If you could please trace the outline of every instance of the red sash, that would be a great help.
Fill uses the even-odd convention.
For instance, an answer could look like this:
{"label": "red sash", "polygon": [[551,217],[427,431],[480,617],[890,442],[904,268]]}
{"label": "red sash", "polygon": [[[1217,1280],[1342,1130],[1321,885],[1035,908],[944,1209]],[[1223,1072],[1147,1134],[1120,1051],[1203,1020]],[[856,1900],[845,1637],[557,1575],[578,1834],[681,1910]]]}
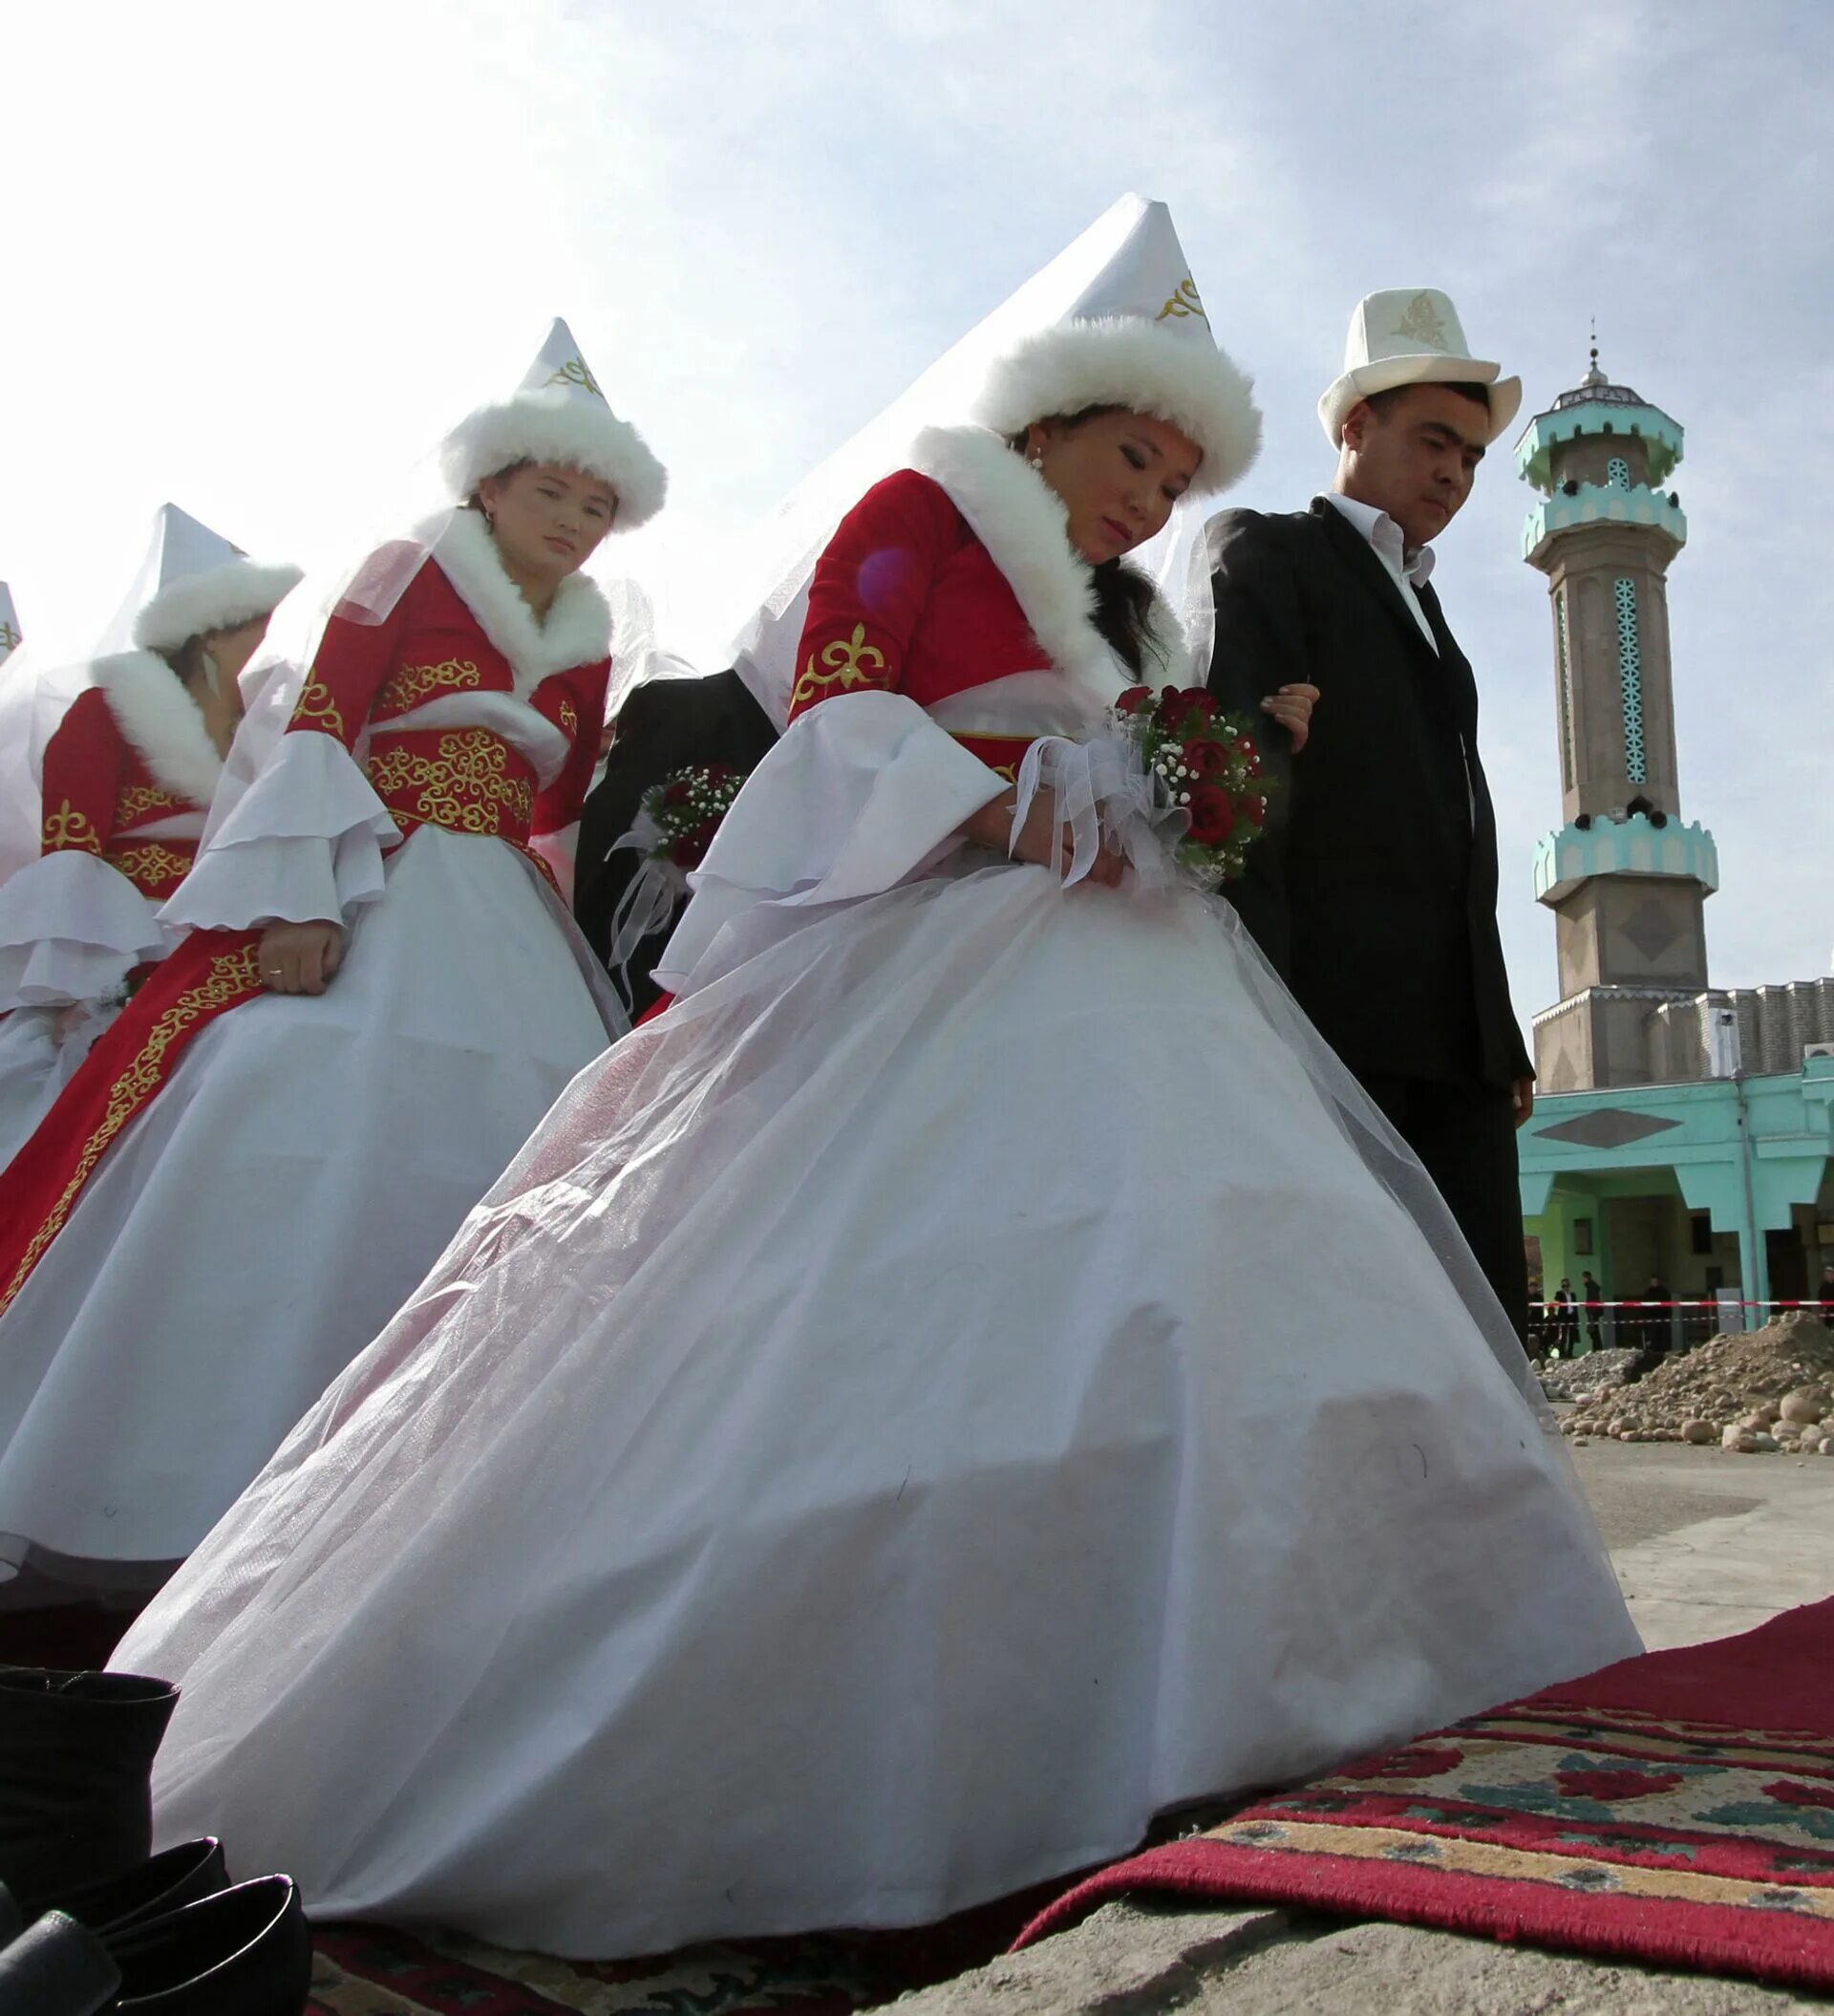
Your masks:
{"label": "red sash", "polygon": [[90,1176],[121,1131],[161,1088],[195,1036],[221,1014],[263,994],[258,966],[259,931],[194,933],[163,960],[92,1050],[39,1126],[0,1176],[0,1312],[8,1307],[67,1220]]}

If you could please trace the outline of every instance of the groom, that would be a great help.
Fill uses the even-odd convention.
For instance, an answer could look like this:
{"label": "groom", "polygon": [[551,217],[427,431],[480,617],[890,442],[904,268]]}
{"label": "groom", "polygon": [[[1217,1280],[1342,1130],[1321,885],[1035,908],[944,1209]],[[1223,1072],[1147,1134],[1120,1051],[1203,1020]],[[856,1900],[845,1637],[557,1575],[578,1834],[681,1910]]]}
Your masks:
{"label": "groom", "polygon": [[1509,999],[1496,917],[1498,868],[1494,816],[1477,747],[1477,687],[1432,589],[1433,541],[1462,506],[1485,453],[1518,413],[1521,382],[1469,354],[1452,302],[1437,290],[1397,290],[1367,296],[1352,318],[1345,371],[1319,400],[1319,415],[1339,461],[1331,491],[1295,514],[1226,511],[1210,524],[1216,634],[1209,688],[1230,711],[1253,718],[1281,685],[1306,680],[1322,692],[1304,753],[1294,758],[1285,730],[1269,723],[1259,735],[1276,788],[1264,841],[1249,851],[1248,876],[1230,890],[1245,923],[1315,1025],[1422,1160],[1520,1335],[1526,1329],[1526,1281],[1514,1132],[1532,1109],[1532,1070]]}

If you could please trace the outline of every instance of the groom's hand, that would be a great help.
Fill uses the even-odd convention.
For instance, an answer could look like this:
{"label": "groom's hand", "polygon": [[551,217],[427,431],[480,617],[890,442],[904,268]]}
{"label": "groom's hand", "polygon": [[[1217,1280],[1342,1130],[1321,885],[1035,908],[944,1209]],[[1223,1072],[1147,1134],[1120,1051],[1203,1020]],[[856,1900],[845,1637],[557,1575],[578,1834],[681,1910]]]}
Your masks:
{"label": "groom's hand", "polygon": [[1512,1091],[1515,1124],[1518,1128],[1525,1125],[1531,1116],[1534,1108],[1534,1090],[1535,1081],[1531,1076],[1514,1080]]}
{"label": "groom's hand", "polygon": [[1263,710],[1289,730],[1292,750],[1295,754],[1304,748],[1309,738],[1310,722],[1313,706],[1321,695],[1318,687],[1309,683],[1293,683],[1281,686],[1276,694],[1263,698],[1260,703]]}

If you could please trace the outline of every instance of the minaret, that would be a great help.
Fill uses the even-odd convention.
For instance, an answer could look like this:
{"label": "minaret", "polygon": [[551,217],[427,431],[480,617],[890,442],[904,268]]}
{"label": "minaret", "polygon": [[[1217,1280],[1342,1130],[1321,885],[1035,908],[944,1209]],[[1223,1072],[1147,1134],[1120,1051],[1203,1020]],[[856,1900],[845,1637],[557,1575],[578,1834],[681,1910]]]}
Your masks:
{"label": "minaret", "polygon": [[1651,1019],[1662,1003],[1693,998],[1708,987],[1703,903],[1717,886],[1717,849],[1705,828],[1681,824],[1665,575],[1687,537],[1677,495],[1661,489],[1683,456],[1683,430],[1674,419],[1601,372],[1595,344],[1585,379],[1529,423],[1516,449],[1518,473],[1542,494],[1524,529],[1524,558],[1550,578],[1564,826],[1536,845],[1535,895],[1556,912],[1561,1001],[1535,1019],[1536,1061],[1541,1087],[1552,1092],[1651,1083],[1656,1036]]}

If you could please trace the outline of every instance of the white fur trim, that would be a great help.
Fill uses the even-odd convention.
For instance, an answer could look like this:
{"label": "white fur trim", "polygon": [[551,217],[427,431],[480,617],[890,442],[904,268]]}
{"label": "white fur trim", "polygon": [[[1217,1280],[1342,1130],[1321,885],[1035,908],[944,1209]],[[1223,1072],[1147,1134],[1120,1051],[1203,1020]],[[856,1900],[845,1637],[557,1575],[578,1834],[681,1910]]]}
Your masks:
{"label": "white fur trim", "polygon": [[[1115,664],[1115,654],[1093,622],[1097,597],[1091,567],[1070,547],[1066,506],[1046,481],[997,434],[983,427],[926,428],[911,446],[910,465],[941,485],[990,551],[1051,662],[1062,672],[1100,687]],[[1166,676],[1181,682],[1190,670],[1178,621],[1162,600],[1156,599],[1150,628],[1166,655]]]}
{"label": "white fur trim", "polygon": [[975,404],[974,418],[1009,440],[1035,420],[1100,405],[1116,405],[1161,418],[1184,431],[1205,453],[1191,487],[1200,494],[1214,494],[1235,483],[1252,464],[1261,447],[1261,416],[1252,397],[1252,380],[1204,335],[1178,334],[1136,316],[1064,322],[1027,337],[993,364]]}
{"label": "white fur trim", "polygon": [[103,692],[116,723],[162,785],[199,809],[208,809],[224,762],[205,730],[202,714],[170,666],[151,650],[108,656],[95,662],[92,675]]}
{"label": "white fur trim", "polygon": [[468,500],[480,481],[522,461],[552,462],[596,476],[611,485],[619,499],[613,530],[633,530],[661,510],[667,492],[667,471],[632,426],[617,418],[602,399],[558,388],[542,388],[476,410],[449,433],[441,448],[441,469],[456,500]]}
{"label": "white fur trim", "polygon": [[144,650],[175,649],[198,634],[235,628],[272,611],[303,576],[302,569],[288,564],[265,565],[240,558],[175,580],[157,591],[135,616],[132,634],[135,645]]}
{"label": "white fur trim", "polygon": [[544,621],[538,621],[524,595],[505,571],[493,536],[480,513],[461,509],[455,513],[433,547],[433,557],[491,641],[511,664],[516,697],[527,701],[542,682],[552,675],[607,658],[611,648],[611,614],[605,595],[594,582],[579,571],[563,580]]}

